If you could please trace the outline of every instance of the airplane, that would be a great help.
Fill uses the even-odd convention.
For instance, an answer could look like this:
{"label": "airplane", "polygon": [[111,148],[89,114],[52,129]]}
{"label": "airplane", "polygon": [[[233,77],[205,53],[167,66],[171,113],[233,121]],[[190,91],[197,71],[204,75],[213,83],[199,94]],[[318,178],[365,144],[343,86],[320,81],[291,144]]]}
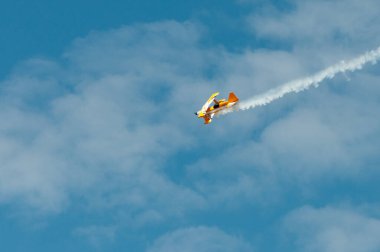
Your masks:
{"label": "airplane", "polygon": [[[212,119],[214,116],[222,111],[232,107],[236,105],[239,100],[233,92],[230,92],[229,95],[228,100],[223,99],[219,100],[218,101],[215,97],[219,95],[219,92],[215,92],[217,93],[213,93],[207,101],[198,112],[195,112],[195,116],[196,115],[200,118],[204,118],[205,124],[207,124],[211,123]],[[214,102],[214,106],[210,106],[212,102]]]}

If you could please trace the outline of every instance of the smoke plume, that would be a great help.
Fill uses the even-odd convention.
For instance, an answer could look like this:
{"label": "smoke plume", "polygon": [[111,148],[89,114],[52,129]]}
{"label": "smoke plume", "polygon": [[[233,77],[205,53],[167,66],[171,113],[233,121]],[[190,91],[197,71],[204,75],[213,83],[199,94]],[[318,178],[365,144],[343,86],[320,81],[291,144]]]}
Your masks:
{"label": "smoke plume", "polygon": [[304,78],[291,81],[280,86],[270,90],[262,94],[255,96],[248,100],[240,102],[235,110],[245,110],[254,108],[258,106],[263,106],[268,104],[277,99],[281,98],[285,95],[289,93],[295,93],[303,91],[313,86],[318,87],[320,83],[326,79],[331,79],[339,73],[353,72],[354,71],[359,70],[366,64],[370,62],[374,65],[380,58],[380,46],[377,49],[369,51],[355,58],[348,61],[342,61],[323,70],[313,75]]}

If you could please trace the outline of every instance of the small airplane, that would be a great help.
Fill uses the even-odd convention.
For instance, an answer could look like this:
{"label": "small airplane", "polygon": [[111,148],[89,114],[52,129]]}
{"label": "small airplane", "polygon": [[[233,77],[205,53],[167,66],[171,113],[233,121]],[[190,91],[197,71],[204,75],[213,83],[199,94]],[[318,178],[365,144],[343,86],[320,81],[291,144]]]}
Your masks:
{"label": "small airplane", "polygon": [[[207,101],[198,112],[195,112],[195,116],[196,115],[200,118],[204,118],[205,124],[207,124],[211,123],[212,119],[214,116],[222,111],[232,107],[236,105],[239,100],[233,92],[230,92],[229,95],[228,100],[223,99],[219,100],[218,101],[215,97],[219,95],[219,92],[215,92],[217,93],[213,93]],[[212,102],[214,102],[214,106],[210,106]]]}

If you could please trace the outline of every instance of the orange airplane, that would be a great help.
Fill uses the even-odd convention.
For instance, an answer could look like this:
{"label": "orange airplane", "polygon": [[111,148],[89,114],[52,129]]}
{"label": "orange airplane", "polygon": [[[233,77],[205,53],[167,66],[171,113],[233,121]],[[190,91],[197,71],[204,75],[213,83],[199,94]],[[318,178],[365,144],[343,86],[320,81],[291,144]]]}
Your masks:
{"label": "orange airplane", "polygon": [[[198,112],[194,113],[199,117],[197,118],[204,118],[205,124],[207,124],[211,123],[213,117],[217,114],[224,110],[236,105],[239,100],[233,92],[230,92],[227,102],[225,99],[217,100],[215,97],[219,95],[219,92],[217,92],[211,95],[211,96]],[[212,102],[216,103],[212,106],[210,106]]]}

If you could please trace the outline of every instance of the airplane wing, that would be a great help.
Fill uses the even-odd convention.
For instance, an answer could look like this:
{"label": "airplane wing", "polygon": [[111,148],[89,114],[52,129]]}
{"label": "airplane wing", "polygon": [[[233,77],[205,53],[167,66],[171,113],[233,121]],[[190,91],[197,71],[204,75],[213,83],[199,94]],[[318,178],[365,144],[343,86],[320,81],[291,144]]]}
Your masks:
{"label": "airplane wing", "polygon": [[217,93],[212,94],[205,104],[201,107],[203,108],[201,110],[204,114],[210,105],[214,100],[217,95],[219,95],[219,92],[215,92]]}

